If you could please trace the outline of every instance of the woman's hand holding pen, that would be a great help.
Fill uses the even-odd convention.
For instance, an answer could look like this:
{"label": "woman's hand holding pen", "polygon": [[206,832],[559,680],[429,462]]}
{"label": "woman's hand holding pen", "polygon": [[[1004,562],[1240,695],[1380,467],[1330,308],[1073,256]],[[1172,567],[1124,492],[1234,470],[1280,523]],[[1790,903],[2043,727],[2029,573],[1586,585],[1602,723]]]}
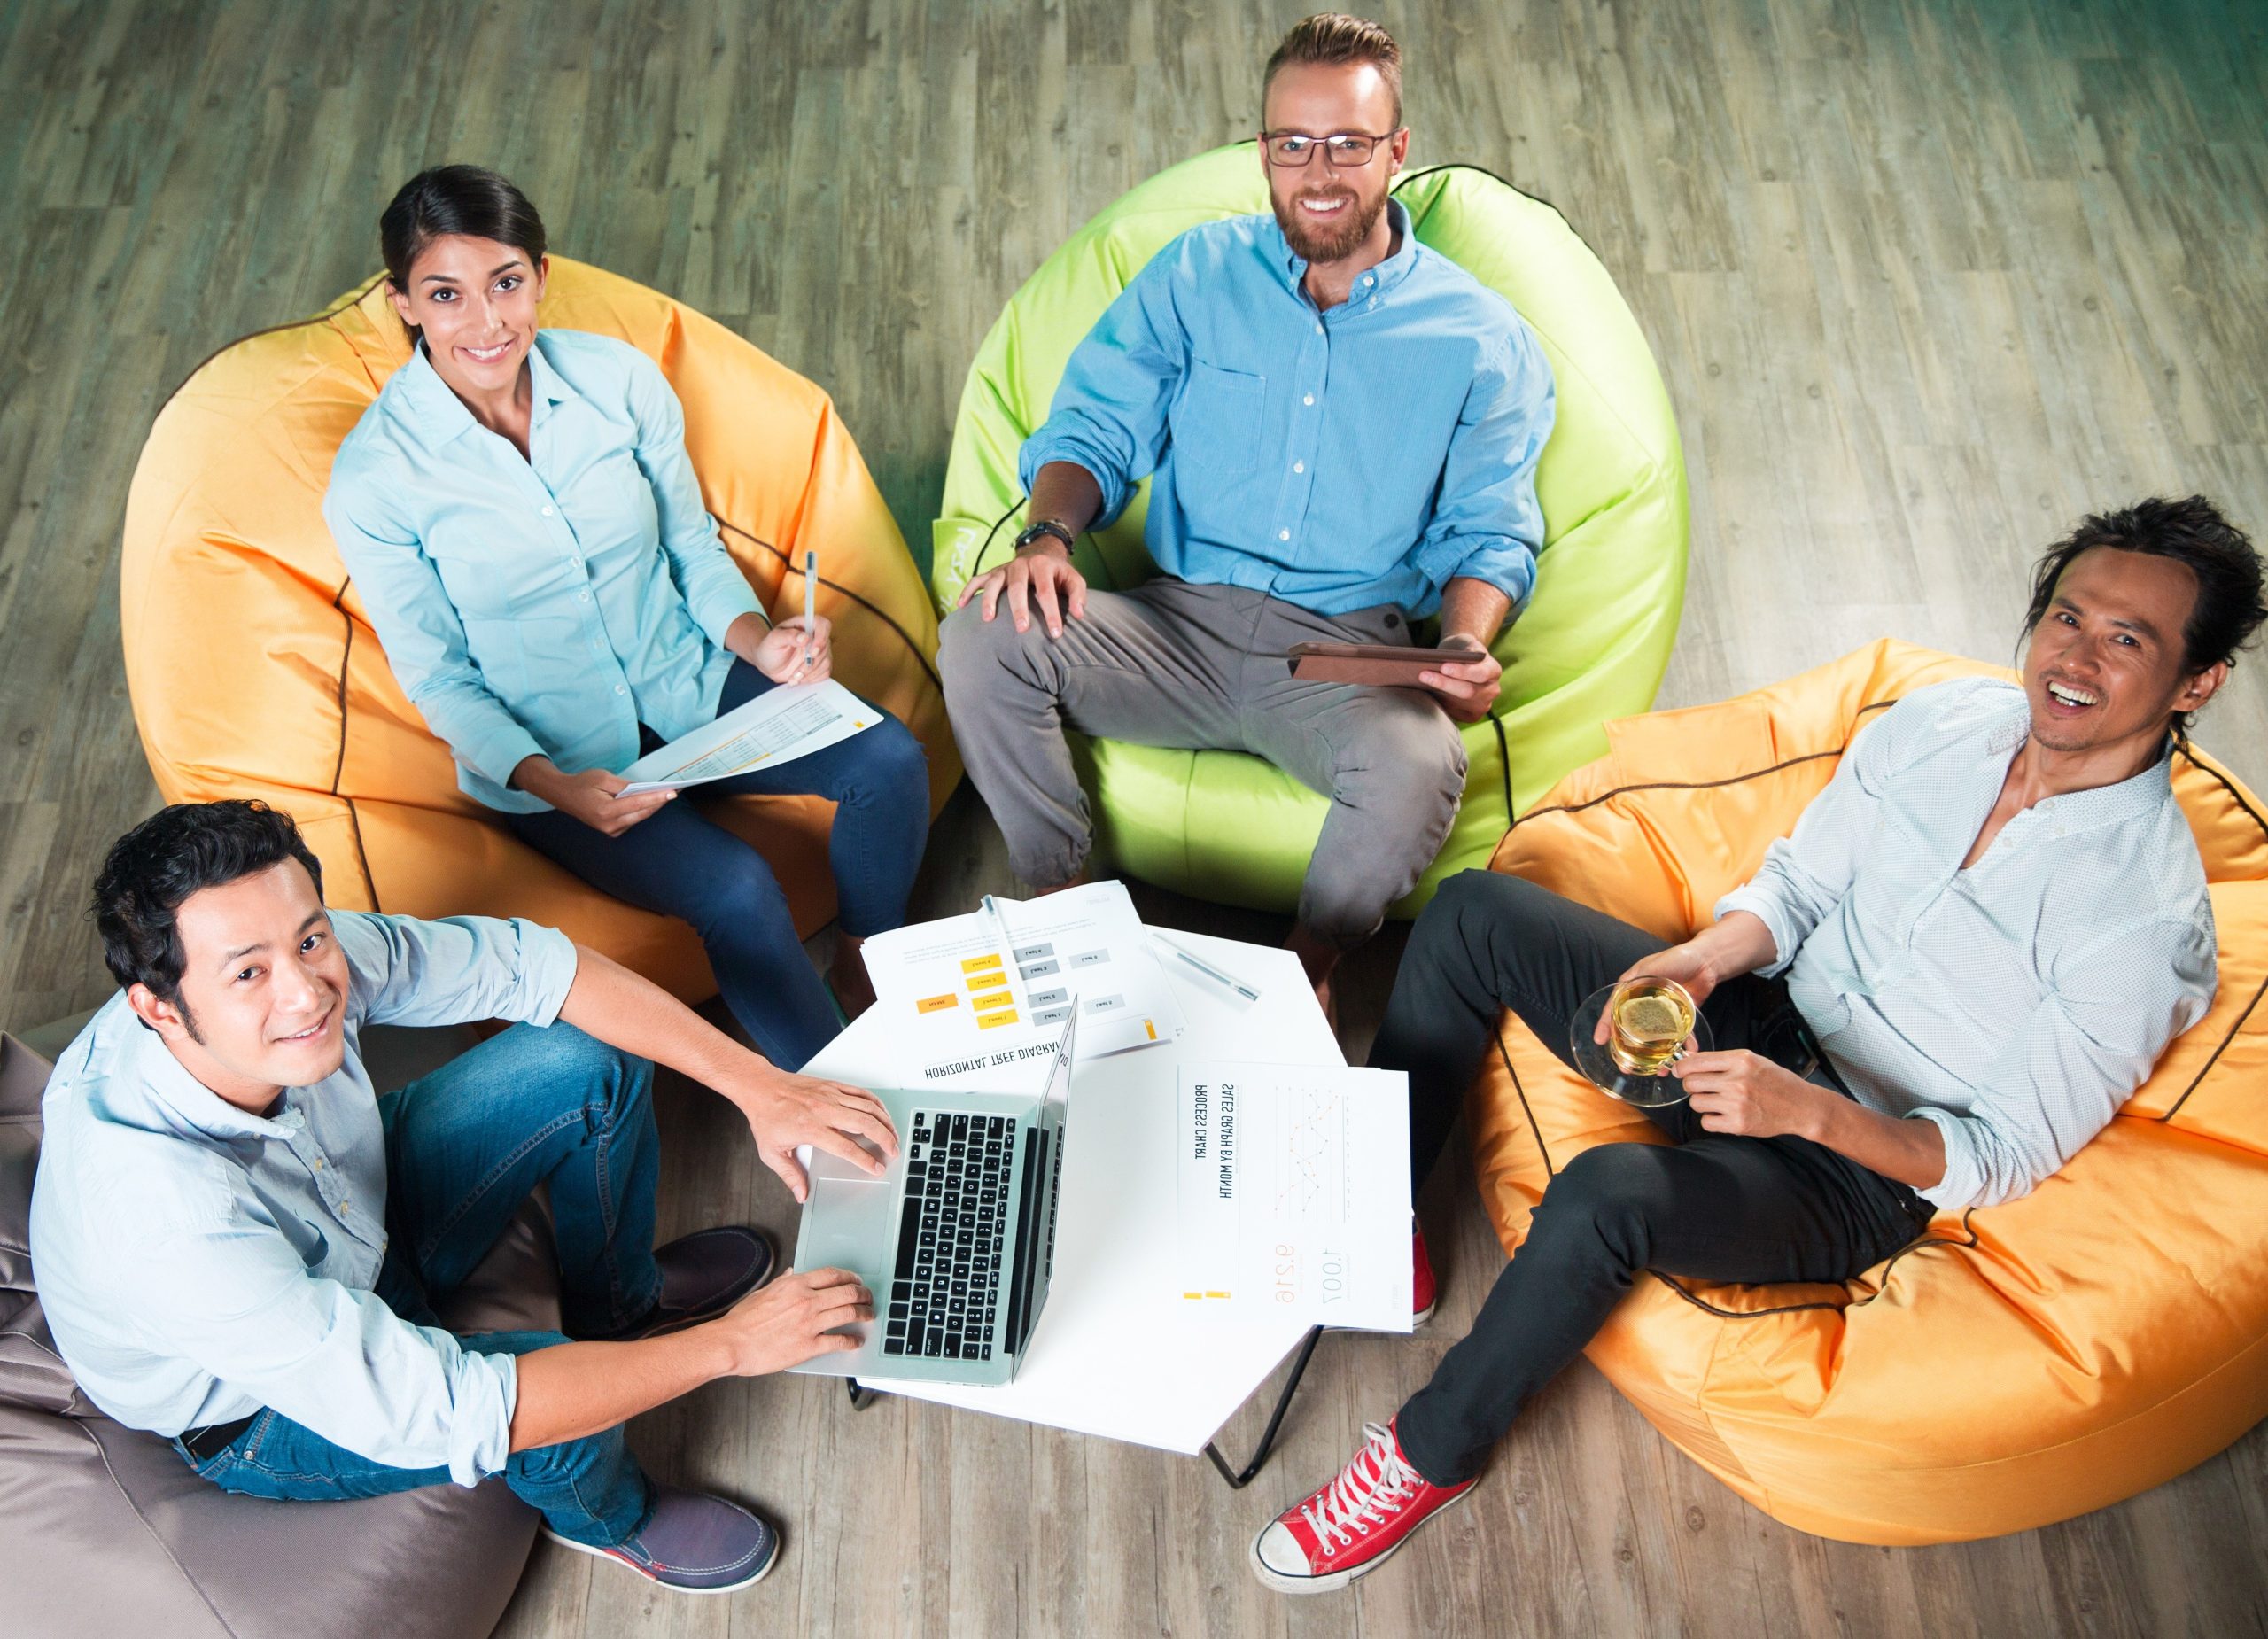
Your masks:
{"label": "woman's hand holding pen", "polygon": [[831,622],[827,617],[815,615],[788,618],[771,628],[755,646],[754,652],[745,657],[775,684],[811,683],[827,680],[831,675]]}

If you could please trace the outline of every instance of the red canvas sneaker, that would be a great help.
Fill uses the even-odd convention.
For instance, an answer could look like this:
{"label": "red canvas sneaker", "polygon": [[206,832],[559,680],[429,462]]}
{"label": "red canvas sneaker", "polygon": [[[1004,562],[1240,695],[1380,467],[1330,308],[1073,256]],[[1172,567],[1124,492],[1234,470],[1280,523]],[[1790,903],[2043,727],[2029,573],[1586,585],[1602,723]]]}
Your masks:
{"label": "red canvas sneaker", "polygon": [[1252,1566],[1262,1583],[1285,1593],[1305,1594],[1335,1590],[1382,1565],[1418,1527],[1439,1511],[1461,1500],[1477,1480],[1445,1488],[1430,1484],[1404,1459],[1393,1428],[1365,1424],[1366,1443],[1336,1479],[1280,1515],[1255,1538],[1250,1554]]}
{"label": "red canvas sneaker", "polygon": [[1435,1278],[1422,1229],[1413,1226],[1413,1328],[1425,1326],[1433,1317],[1437,1295]]}

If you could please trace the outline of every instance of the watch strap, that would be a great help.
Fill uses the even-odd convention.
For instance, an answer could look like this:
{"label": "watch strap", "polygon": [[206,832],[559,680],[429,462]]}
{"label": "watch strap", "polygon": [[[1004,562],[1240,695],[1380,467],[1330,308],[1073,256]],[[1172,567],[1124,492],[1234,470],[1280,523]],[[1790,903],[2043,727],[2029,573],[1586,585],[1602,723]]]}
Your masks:
{"label": "watch strap", "polygon": [[1051,519],[1032,521],[1015,539],[1014,547],[1020,553],[1043,536],[1051,536],[1061,542],[1068,553],[1076,551],[1076,536],[1065,524]]}

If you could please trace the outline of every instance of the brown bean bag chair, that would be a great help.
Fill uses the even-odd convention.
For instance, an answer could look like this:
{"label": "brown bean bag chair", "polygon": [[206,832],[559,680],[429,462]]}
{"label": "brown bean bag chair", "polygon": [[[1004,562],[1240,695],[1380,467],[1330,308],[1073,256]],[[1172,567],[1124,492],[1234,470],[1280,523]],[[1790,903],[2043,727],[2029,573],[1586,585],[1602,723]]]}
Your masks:
{"label": "brown bean bag chair", "polygon": [[[27,1248],[29,1206],[41,1135],[39,1100],[51,1065],[19,1039],[0,1037],[0,1633],[22,1639],[365,1639],[380,1635],[477,1639],[492,1632],[517,1584],[539,1519],[498,1480],[348,1502],[291,1503],[227,1495],[198,1477],[167,1441],[112,1422],[81,1395],[43,1322]],[[444,1323],[461,1330],[553,1330],[559,1324],[556,1268],[546,1219],[531,1207],[443,1310]],[[408,1077],[386,1075],[384,1040],[407,1032],[369,1031],[374,1074],[388,1087]]]}

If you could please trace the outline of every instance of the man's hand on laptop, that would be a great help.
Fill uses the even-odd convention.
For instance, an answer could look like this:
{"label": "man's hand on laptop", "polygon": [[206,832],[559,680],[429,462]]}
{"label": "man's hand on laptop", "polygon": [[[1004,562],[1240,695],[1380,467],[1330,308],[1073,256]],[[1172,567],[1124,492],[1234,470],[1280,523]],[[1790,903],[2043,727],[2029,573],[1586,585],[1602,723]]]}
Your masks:
{"label": "man's hand on laptop", "polygon": [[970,579],[963,587],[955,608],[980,597],[982,619],[991,622],[1003,601],[1017,632],[1028,632],[1035,608],[1052,638],[1060,638],[1066,611],[1072,619],[1084,616],[1087,583],[1070,561],[1068,550],[1052,539],[1044,539],[1017,553],[1006,564]]}
{"label": "man's hand on laptop", "polygon": [[808,1193],[808,1177],[794,1154],[796,1147],[804,1144],[851,1161],[879,1177],[899,1152],[898,1138],[885,1107],[869,1091],[844,1084],[786,1072],[758,1060],[758,1068],[738,1085],[718,1088],[744,1112],[763,1161],[787,1184],[799,1203]]}
{"label": "man's hand on laptop", "polygon": [[758,1376],[782,1371],[827,1353],[856,1349],[861,1340],[836,1329],[874,1320],[873,1295],[852,1272],[835,1267],[782,1275],[745,1298],[711,1324],[731,1351],[731,1375]]}
{"label": "man's hand on laptop", "polygon": [[1434,694],[1443,711],[1457,722],[1476,723],[1486,719],[1499,696],[1502,682],[1502,665],[1478,639],[1464,633],[1443,633],[1439,646],[1468,648],[1475,653],[1472,661],[1451,663],[1418,673],[1418,681]]}

